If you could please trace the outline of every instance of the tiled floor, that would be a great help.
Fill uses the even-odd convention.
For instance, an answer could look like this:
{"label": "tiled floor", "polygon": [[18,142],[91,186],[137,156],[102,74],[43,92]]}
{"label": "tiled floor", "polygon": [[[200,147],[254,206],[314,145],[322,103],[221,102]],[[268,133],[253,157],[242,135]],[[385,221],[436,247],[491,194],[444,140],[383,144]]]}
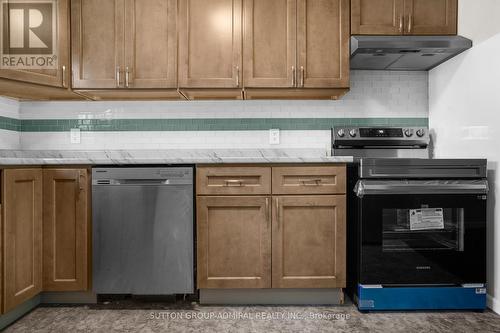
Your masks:
{"label": "tiled floor", "polygon": [[385,333],[400,332],[423,332],[428,333],[439,332],[470,333],[500,332],[500,316],[488,311],[483,313],[467,312],[449,312],[377,313],[361,314],[351,305],[339,307],[266,307],[259,306],[245,307],[211,307],[193,305],[178,307],[129,307],[125,309],[104,306],[82,307],[39,307],[6,329],[6,333],[23,332],[72,332],[170,332],[312,332],[381,332]]}

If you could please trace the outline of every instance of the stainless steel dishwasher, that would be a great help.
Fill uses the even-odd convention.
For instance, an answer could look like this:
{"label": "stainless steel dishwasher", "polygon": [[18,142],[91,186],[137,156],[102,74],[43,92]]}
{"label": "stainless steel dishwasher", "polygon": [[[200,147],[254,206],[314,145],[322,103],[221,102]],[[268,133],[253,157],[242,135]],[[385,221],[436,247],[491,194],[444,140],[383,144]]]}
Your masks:
{"label": "stainless steel dishwasher", "polygon": [[111,168],[93,168],[93,198],[93,289],[96,294],[170,295],[175,294],[188,294],[194,292],[194,262],[193,227],[194,223],[193,167],[134,168],[120,167]]}

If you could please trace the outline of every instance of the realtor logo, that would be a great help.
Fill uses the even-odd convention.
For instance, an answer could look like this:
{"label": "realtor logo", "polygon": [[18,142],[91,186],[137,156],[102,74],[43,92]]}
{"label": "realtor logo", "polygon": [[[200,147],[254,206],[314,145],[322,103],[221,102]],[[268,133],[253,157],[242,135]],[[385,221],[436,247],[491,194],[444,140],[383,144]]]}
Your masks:
{"label": "realtor logo", "polygon": [[57,69],[57,40],[56,36],[57,28],[57,0],[0,0],[0,20],[1,18],[0,30],[1,48],[0,53],[1,57],[0,68],[5,69]]}

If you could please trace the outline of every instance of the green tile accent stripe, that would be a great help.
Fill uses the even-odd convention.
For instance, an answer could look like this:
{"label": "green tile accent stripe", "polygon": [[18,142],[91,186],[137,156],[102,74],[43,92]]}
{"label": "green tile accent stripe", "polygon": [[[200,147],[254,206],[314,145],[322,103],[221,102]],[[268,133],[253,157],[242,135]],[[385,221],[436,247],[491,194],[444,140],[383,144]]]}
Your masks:
{"label": "green tile accent stripe", "polygon": [[81,120],[73,119],[50,119],[18,120],[7,118],[0,118],[0,128],[24,132],[59,132],[68,131],[73,128],[80,128],[81,131],[94,132],[119,131],[233,131],[266,130],[275,128],[283,130],[327,130],[335,126],[415,126],[428,127],[428,118],[252,118],[224,119],[220,118],[210,119],[112,119],[108,120],[98,119]]}
{"label": "green tile accent stripe", "polygon": [[13,131],[21,131],[21,121],[17,119],[5,117],[0,116],[0,129],[8,130]]}

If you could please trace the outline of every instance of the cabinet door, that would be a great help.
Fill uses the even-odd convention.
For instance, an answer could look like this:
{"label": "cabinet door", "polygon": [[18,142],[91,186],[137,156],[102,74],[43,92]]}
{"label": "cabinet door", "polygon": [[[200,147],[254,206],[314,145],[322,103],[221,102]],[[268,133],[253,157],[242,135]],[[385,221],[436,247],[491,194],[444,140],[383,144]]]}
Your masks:
{"label": "cabinet door", "polygon": [[351,33],[354,35],[399,35],[403,33],[404,15],[404,0],[351,0]]}
{"label": "cabinet door", "polygon": [[177,10],[177,0],[126,0],[125,23],[125,86],[129,88],[177,88],[177,32],[176,28]]}
{"label": "cabinet door", "polygon": [[244,37],[243,41],[244,81],[244,87],[295,87],[296,55],[296,0],[244,0]]}
{"label": "cabinet door", "polygon": [[242,28],[241,24],[242,14],[242,0],[180,0],[179,5],[179,86],[183,88],[236,88],[241,86],[242,57],[241,53],[242,43]]}
{"label": "cabinet door", "polygon": [[58,69],[22,70],[12,70],[8,69],[0,70],[0,77],[26,82],[58,87],[68,87],[69,77],[70,79],[69,66],[70,62],[69,57],[69,30],[69,0],[57,0],[57,28],[55,33],[58,62]]}
{"label": "cabinet door", "polygon": [[273,197],[274,203],[273,210],[272,245],[272,288],[344,288],[346,281],[345,273],[346,259],[346,236],[345,195],[337,196],[297,196]]}
{"label": "cabinet door", "polygon": [[87,290],[88,264],[88,187],[87,169],[48,169],[43,171],[43,203],[44,207],[43,224],[43,241],[44,245],[43,254],[44,261],[43,268],[43,287],[45,291],[82,291]]}
{"label": "cabinet door", "polygon": [[71,8],[72,35],[72,56],[73,88],[116,88],[123,84],[123,61],[124,17],[124,0],[73,0]]}
{"label": "cabinet door", "polygon": [[271,288],[271,234],[270,197],[237,197],[197,197],[197,231],[198,243],[197,247],[198,269],[198,288]]}
{"label": "cabinet door", "polygon": [[38,294],[42,291],[42,171],[38,169],[9,169],[4,171],[3,180],[3,198],[4,202],[3,213],[3,252],[4,264],[3,268],[4,280],[4,311],[7,312]]}
{"label": "cabinet door", "polygon": [[457,0],[405,0],[405,11],[407,15],[405,31],[406,34],[421,35],[457,35]]}
{"label": "cabinet door", "polygon": [[349,0],[298,0],[298,24],[297,28],[298,76],[298,87],[307,88],[338,88],[349,87],[349,59],[350,55],[349,44],[350,37],[349,18]]}

